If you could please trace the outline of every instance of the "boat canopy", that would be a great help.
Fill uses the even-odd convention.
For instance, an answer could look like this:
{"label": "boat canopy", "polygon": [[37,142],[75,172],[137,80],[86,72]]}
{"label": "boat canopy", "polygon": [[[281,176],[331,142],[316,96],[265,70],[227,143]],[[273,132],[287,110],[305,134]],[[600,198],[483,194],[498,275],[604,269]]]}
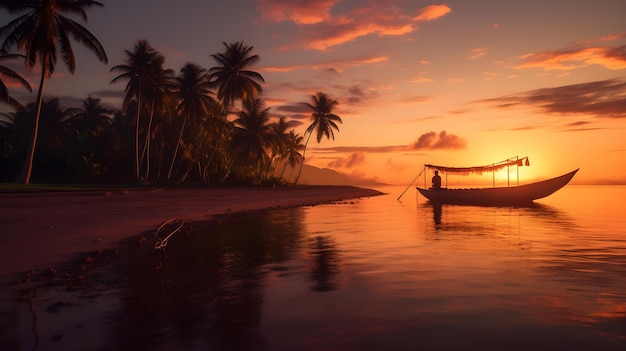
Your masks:
{"label": "boat canopy", "polygon": [[481,175],[487,172],[494,172],[509,166],[529,166],[529,160],[527,156],[520,158],[516,156],[500,162],[494,163],[490,165],[469,167],[449,167],[429,164],[425,164],[425,167],[428,168],[438,170],[442,172],[447,173],[466,175],[474,174]]}

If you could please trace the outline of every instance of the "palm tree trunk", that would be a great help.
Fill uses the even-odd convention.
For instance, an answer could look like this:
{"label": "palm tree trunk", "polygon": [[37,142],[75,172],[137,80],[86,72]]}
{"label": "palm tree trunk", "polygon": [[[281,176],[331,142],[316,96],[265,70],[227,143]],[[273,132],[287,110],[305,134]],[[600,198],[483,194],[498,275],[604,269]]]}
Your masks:
{"label": "palm tree trunk", "polygon": [[184,131],[187,118],[187,113],[184,118],[183,122],[179,136],[178,141],[176,145],[175,151],[169,169],[167,177],[168,182],[171,178],[171,176],[175,161],[176,161],[177,155]]}
{"label": "palm tree trunk", "polygon": [[237,157],[234,155],[231,161],[223,178],[222,178],[221,182],[223,182],[227,179],[229,175],[233,165]]}
{"label": "palm tree trunk", "polygon": [[224,117],[222,126],[221,126],[219,135],[217,140],[216,141],[206,166],[205,168],[208,169],[212,161],[218,147],[223,135],[227,121],[228,113],[228,108],[226,108],[224,112]]}
{"label": "palm tree trunk", "polygon": [[37,111],[34,124],[32,138],[31,142],[28,149],[28,156],[25,160],[25,163],[21,172],[18,178],[19,183],[29,184],[32,171],[35,150],[38,137],[38,133],[43,97],[43,92],[46,74],[47,74],[47,65],[45,62],[48,60],[44,60],[42,66],[41,78],[38,92],[37,101]]}
{"label": "palm tree trunk", "polygon": [[295,170],[295,166],[293,167],[292,167],[289,178],[287,181],[289,182],[293,177],[293,174]]}
{"label": "palm tree trunk", "polygon": [[139,88],[137,101],[136,122],[135,145],[136,180],[140,181],[140,175],[139,152],[139,139],[140,117],[141,95],[141,78],[139,78]]}
{"label": "palm tree trunk", "polygon": [[144,179],[148,179],[150,171],[150,155],[151,133],[151,128],[153,120],[154,110],[154,101],[153,99],[151,106],[149,121],[146,134],[144,145],[140,162],[140,165],[143,165],[145,158],[146,160],[146,171]]}
{"label": "palm tree trunk", "polygon": [[294,180],[294,184],[297,184],[301,175],[302,170],[305,160],[305,155],[308,143],[312,134],[312,132],[310,132],[304,147],[302,160],[299,172],[297,177],[295,181]]}

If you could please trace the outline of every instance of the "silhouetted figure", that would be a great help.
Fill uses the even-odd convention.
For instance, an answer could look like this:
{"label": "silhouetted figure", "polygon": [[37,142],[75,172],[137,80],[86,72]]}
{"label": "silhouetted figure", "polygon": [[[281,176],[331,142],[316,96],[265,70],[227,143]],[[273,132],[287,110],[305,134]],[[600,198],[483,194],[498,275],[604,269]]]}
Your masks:
{"label": "silhouetted figure", "polygon": [[437,169],[434,173],[434,175],[432,178],[432,188],[435,189],[441,189],[441,178],[439,175]]}
{"label": "silhouetted figure", "polygon": [[442,215],[442,205],[437,203],[433,203],[432,205],[433,209],[433,217],[436,229],[438,229],[438,225],[442,224],[441,223]]}

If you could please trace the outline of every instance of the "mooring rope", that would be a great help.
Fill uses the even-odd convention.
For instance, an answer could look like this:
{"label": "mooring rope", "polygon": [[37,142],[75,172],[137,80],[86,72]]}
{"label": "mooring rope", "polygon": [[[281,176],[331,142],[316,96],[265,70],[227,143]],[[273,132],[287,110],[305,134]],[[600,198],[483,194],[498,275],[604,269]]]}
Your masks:
{"label": "mooring rope", "polygon": [[[184,225],[184,221],[179,219],[169,219],[162,224],[156,231],[154,236],[158,239],[154,246],[149,246],[155,249],[163,249],[167,246],[169,238],[182,229],[183,225]],[[178,226],[172,231],[163,239],[159,235],[162,229],[168,225],[175,222],[179,222]]]}
{"label": "mooring rope", "polygon": [[425,169],[424,167],[421,172],[417,175],[407,187],[400,195],[397,199],[398,202],[400,199],[411,186],[420,176],[424,171]]}

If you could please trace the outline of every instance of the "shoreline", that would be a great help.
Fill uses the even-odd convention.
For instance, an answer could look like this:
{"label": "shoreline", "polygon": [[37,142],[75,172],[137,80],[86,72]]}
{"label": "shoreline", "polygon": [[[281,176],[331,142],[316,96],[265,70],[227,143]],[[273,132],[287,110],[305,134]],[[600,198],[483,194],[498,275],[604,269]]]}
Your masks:
{"label": "shoreline", "polygon": [[50,269],[54,265],[68,260],[81,253],[116,248],[123,240],[139,236],[144,233],[155,230],[166,221],[175,219],[187,222],[210,221],[223,214],[280,208],[315,205],[353,199],[383,195],[380,191],[350,186],[298,186],[248,188],[244,187],[193,189],[123,189],[112,191],[25,192],[0,193],[1,228],[0,239],[0,277],[6,278],[32,270]]}

